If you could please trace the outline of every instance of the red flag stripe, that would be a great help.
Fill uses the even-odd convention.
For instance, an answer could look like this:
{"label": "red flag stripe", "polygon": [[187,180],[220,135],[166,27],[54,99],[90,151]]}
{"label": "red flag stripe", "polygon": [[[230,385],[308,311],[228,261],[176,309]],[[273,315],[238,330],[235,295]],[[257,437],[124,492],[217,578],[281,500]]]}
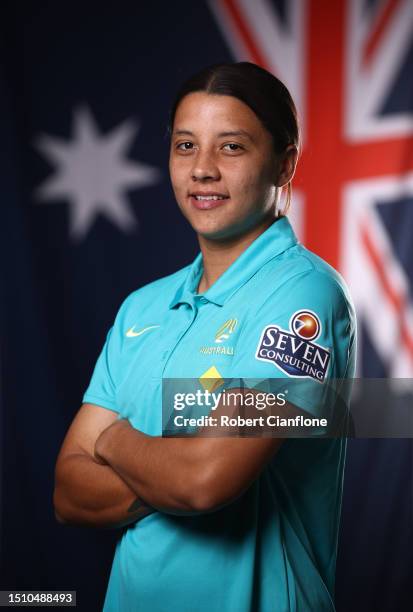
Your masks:
{"label": "red flag stripe", "polygon": [[400,338],[413,362],[413,336],[406,321],[406,299],[392,286],[391,281],[386,272],[386,268],[381,259],[379,251],[377,250],[365,224],[362,224],[360,229],[362,241],[385,294],[386,294],[396,313],[399,323]]}
{"label": "red flag stripe", "polygon": [[223,4],[228,12],[234,23],[235,28],[237,29],[250,56],[251,61],[263,67],[268,69],[268,63],[265,59],[264,55],[261,51],[258,44],[258,39],[255,39],[240,9],[235,0],[223,0]]}
{"label": "red flag stripe", "polygon": [[376,23],[374,26],[366,43],[363,54],[363,63],[366,67],[376,50],[380,43],[381,39],[387,28],[396,10],[399,8],[400,0],[388,0],[385,6],[381,9]]}

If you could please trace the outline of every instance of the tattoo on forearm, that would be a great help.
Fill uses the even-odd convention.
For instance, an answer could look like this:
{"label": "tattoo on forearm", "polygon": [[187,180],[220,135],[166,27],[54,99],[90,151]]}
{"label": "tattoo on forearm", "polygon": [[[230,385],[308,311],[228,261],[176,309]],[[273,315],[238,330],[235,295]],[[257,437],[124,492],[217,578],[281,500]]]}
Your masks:
{"label": "tattoo on forearm", "polygon": [[142,508],[146,507],[144,503],[138,498],[136,498],[132,503],[128,509],[127,512],[130,513],[135,512],[141,509]]}
{"label": "tattoo on forearm", "polygon": [[142,518],[147,515],[153,513],[155,509],[141,500],[138,496],[132,503],[128,509],[127,508],[127,513],[131,515],[135,518]]}
{"label": "tattoo on forearm", "polygon": [[105,528],[121,528],[126,527],[130,525],[134,522],[139,520],[156,511],[154,508],[146,504],[141,500],[137,497],[132,503],[127,510],[127,514],[131,515],[128,518],[116,523],[112,523]]}

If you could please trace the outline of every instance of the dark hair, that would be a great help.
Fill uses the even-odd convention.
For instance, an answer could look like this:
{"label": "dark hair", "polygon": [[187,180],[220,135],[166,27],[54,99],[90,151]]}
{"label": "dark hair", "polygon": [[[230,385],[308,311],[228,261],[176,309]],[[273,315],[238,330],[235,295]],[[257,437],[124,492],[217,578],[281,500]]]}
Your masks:
{"label": "dark hair", "polygon": [[[300,151],[300,136],[296,108],[292,98],[287,88],[279,79],[269,72],[255,64],[248,62],[225,63],[208,66],[186,80],[178,91],[170,113],[168,128],[169,135],[171,135],[177,108],[183,98],[187,95],[194,92],[203,91],[209,94],[227,95],[237,98],[249,106],[272,136],[274,151],[278,155],[285,151],[287,145],[294,144]],[[287,194],[286,203],[283,214],[287,212],[290,205],[292,192],[291,181],[287,185]]]}

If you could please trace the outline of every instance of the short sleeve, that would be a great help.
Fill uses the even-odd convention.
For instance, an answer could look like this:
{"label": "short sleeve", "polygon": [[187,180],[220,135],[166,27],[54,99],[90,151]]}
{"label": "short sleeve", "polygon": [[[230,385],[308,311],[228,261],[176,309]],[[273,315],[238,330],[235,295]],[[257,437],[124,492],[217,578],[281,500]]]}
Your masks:
{"label": "short sleeve", "polygon": [[[347,393],[343,380],[354,375],[355,333],[355,319],[350,297],[342,279],[314,269],[293,276],[269,295],[257,309],[252,308],[237,343],[237,356],[233,368],[233,375],[243,377],[246,387],[258,388],[263,391],[285,393],[289,402],[316,417],[328,416],[332,406]],[[344,397],[345,404],[349,398]]]}
{"label": "short sleeve", "polygon": [[119,413],[120,409],[117,403],[116,394],[119,378],[123,340],[124,328],[123,322],[127,299],[118,311],[114,324],[109,330],[104,345],[98,358],[88,387],[83,397],[83,402],[96,404]]}

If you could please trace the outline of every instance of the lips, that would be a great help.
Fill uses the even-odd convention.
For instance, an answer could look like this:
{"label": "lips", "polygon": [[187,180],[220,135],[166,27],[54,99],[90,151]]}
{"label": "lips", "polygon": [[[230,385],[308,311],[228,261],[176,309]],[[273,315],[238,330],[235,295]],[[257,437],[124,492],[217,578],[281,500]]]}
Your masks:
{"label": "lips", "polygon": [[197,192],[190,193],[189,198],[193,206],[199,210],[210,210],[214,208],[221,206],[230,199],[227,195],[222,193],[216,192]]}

